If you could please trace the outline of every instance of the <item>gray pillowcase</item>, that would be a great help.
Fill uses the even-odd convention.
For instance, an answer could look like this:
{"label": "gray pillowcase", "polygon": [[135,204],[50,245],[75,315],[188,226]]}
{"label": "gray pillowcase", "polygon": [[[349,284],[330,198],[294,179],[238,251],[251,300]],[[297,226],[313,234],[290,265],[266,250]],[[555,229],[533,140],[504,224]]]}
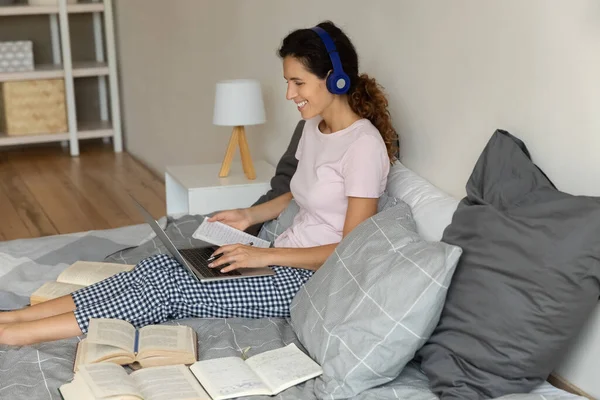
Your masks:
{"label": "gray pillowcase", "polygon": [[[262,204],[290,191],[290,182],[297,168],[298,161],[295,157],[295,155],[299,141],[302,135],[306,120],[300,120],[297,124],[294,131],[287,148],[277,164],[275,174],[271,179],[270,183],[271,189],[257,200],[253,205]],[[263,225],[261,222],[247,228],[246,232],[257,236]]]}
{"label": "gray pillowcase", "polygon": [[467,196],[460,204],[443,236],[444,241],[461,247],[464,251],[453,279],[438,328],[418,354],[422,359],[421,367],[430,379],[434,392],[444,400],[455,399],[465,400],[498,397],[512,393],[527,393],[545,380],[558,363],[566,347],[578,332],[596,305],[600,294],[600,199],[566,194],[558,191],[541,170],[534,165],[524,144],[507,132],[497,131],[492,137],[476,165],[467,185]]}
{"label": "gray pillowcase", "polygon": [[272,242],[283,232],[292,225],[294,219],[299,209],[299,207],[293,198],[288,205],[280,215],[275,219],[265,222],[262,226],[258,236],[260,238]]}
{"label": "gray pillowcase", "polygon": [[394,200],[397,204],[363,222],[344,238],[324,264],[298,292],[291,304],[291,324],[299,339],[312,357],[323,367],[324,373],[315,383],[315,393],[319,398],[336,399],[352,397],[367,389],[386,383],[396,378],[429,336],[437,323],[454,269],[462,252],[460,248],[439,242],[427,242],[420,237],[408,205],[400,200]]}

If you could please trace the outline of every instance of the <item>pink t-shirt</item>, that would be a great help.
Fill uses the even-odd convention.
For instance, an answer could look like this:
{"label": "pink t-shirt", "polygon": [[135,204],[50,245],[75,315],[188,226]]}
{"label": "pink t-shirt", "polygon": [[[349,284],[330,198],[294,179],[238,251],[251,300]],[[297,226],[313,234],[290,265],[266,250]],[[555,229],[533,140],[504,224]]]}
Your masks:
{"label": "pink t-shirt", "polygon": [[298,165],[290,184],[291,192],[300,209],[291,226],[278,237],[274,243],[274,247],[311,247],[341,242],[349,197],[379,198],[383,194],[387,181],[390,165],[385,144],[379,132],[368,119],[360,119],[345,129],[329,134],[323,134],[318,127],[322,117],[316,117],[306,121],[296,154]]}

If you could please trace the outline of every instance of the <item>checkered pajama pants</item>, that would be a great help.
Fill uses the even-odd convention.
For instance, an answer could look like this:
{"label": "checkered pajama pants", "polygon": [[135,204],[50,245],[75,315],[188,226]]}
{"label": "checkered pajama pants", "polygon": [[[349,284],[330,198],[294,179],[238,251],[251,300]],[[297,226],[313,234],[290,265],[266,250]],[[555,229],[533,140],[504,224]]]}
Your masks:
{"label": "checkered pajama pants", "polygon": [[218,318],[237,317],[257,318],[264,317],[289,317],[289,307],[293,298],[302,285],[312,276],[313,271],[289,267],[273,266],[276,275],[201,283],[173,258],[167,255],[158,255],[141,261],[132,271],[118,274],[101,282],[79,290],[72,294],[76,309],[74,313],[82,332],[87,333],[89,318],[116,318],[126,320],[138,328],[150,324],[156,324],[171,319],[198,317],[214,317]]}

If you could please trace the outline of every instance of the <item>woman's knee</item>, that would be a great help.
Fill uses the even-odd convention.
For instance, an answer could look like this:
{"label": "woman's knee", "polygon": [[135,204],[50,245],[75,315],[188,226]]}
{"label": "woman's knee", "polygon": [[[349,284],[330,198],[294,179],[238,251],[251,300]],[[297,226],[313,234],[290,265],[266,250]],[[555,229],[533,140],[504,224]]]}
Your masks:
{"label": "woman's knee", "polygon": [[139,272],[153,272],[161,270],[165,270],[169,271],[176,267],[178,263],[175,259],[168,255],[164,254],[159,254],[144,259],[137,264],[134,271]]}

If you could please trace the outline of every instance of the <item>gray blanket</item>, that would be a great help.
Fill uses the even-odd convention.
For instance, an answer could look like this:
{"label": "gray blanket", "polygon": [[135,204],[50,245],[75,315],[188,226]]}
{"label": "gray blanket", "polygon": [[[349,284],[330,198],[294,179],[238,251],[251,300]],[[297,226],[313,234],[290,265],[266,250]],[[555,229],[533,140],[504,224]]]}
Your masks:
{"label": "gray blanket", "polygon": [[[114,229],[52,236],[33,239],[26,239],[0,242],[0,309],[12,309],[22,307],[28,304],[30,294],[47,281],[55,280],[62,271],[71,264],[79,260],[92,261],[103,261],[108,255],[127,248],[134,248],[148,241],[154,235],[149,225],[143,224]],[[160,222],[164,227],[167,220],[163,218]]]}
{"label": "gray blanket", "polygon": [[[165,252],[164,246],[152,235],[147,224],[122,228],[0,243],[0,308],[9,309],[27,304],[29,295],[39,286],[46,281],[55,279],[62,270],[76,260],[105,261],[128,263],[135,263],[145,257]],[[60,399],[57,388],[72,378],[76,343],[82,338],[73,338],[54,342],[22,347],[0,346],[0,399],[20,400],[43,399]],[[234,318],[230,319],[189,319],[170,322],[191,326],[197,331],[199,340],[199,359],[207,359],[241,354],[241,350],[250,347],[248,356],[294,343],[304,349],[286,320],[273,318],[255,319]],[[397,379],[383,386],[368,390],[360,394],[356,399],[391,399],[434,400],[438,398],[429,390],[429,382],[415,363],[410,363]],[[169,220],[166,229],[168,234],[178,246],[204,244],[190,237],[197,227],[200,220],[194,216],[186,216],[176,220]],[[313,390],[314,379],[282,392],[275,398],[283,400],[306,400],[315,399]],[[567,400],[576,398],[545,385],[538,390],[540,394],[517,395],[505,398],[519,400]],[[271,397],[253,395],[252,399],[265,400]]]}

